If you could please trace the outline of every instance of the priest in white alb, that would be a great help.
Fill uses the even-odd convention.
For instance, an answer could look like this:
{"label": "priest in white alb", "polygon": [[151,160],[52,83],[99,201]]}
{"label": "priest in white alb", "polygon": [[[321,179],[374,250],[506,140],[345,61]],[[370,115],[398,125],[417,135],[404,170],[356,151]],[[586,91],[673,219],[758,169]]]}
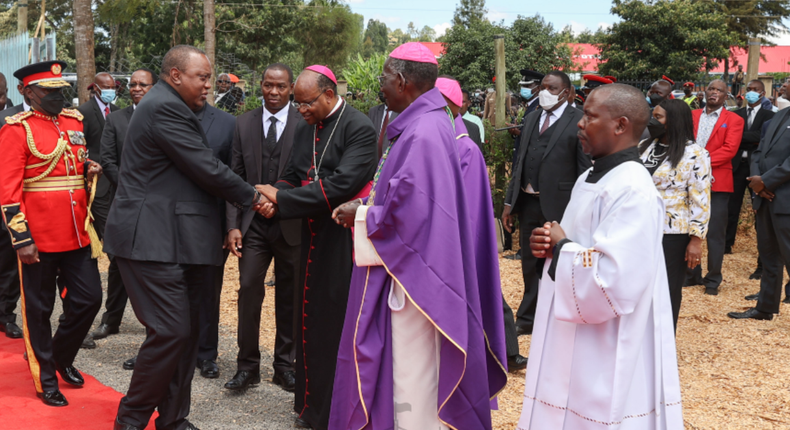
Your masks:
{"label": "priest in white alb", "polygon": [[635,87],[612,83],[593,90],[584,105],[585,115],[579,123],[579,137],[584,149],[594,159],[594,166],[577,180],[561,223],[553,222],[534,230],[530,238],[530,247],[536,257],[545,258],[525,385],[524,402],[518,430],[678,430],[684,429],[672,314],[662,248],[664,205],[648,172],[640,160],[636,145],[651,115],[643,95]]}

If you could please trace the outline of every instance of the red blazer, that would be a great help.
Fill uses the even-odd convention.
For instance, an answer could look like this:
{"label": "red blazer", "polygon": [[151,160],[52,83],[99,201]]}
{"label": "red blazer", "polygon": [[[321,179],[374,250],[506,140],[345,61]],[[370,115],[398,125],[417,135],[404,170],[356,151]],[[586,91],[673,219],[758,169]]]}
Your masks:
{"label": "red blazer", "polygon": [[[729,111],[725,107],[722,111],[717,122],[714,126],[705,149],[709,152],[713,179],[711,191],[716,192],[733,192],[732,160],[739,148],[744,128],[744,120],[738,115],[733,112]],[[703,109],[692,110],[695,138],[696,138],[701,116]]]}

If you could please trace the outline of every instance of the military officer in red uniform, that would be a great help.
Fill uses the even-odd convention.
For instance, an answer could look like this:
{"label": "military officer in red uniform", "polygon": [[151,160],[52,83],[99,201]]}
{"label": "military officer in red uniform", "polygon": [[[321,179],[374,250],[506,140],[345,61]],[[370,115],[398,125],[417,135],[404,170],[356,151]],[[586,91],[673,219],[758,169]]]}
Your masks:
{"label": "military officer in red uniform", "polygon": [[[63,407],[69,403],[59,390],[57,372],[67,384],[82,387],[84,381],[78,370],[73,367],[73,361],[100,308],[102,294],[97,262],[92,256],[101,253],[98,239],[91,244],[91,236],[95,237],[90,218],[90,185],[101,172],[101,166],[89,159],[83,135],[82,116],[77,110],[63,109],[65,99],[60,89],[69,86],[60,73],[66,64],[58,60],[28,65],[13,74],[24,86],[24,93],[33,109],[7,118],[7,124],[0,131],[0,202],[4,220],[21,264],[22,320],[28,362],[37,394],[46,405]],[[52,337],[50,319],[56,295],[56,276],[62,276],[66,285],[66,298],[70,305],[62,322]]]}

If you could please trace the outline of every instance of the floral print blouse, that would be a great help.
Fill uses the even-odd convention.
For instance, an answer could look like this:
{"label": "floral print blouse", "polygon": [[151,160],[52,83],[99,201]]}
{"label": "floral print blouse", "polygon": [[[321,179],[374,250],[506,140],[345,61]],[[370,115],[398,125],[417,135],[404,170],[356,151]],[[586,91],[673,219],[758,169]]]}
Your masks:
{"label": "floral print blouse", "polygon": [[[666,215],[665,221],[664,234],[687,234],[705,239],[707,233],[710,216],[711,174],[710,157],[708,152],[696,143],[689,141],[686,146],[685,152],[677,167],[673,168],[669,160],[665,158],[652,176],[654,182],[665,203]],[[663,148],[655,139],[641,155],[642,162],[656,158],[656,152],[663,153]]]}

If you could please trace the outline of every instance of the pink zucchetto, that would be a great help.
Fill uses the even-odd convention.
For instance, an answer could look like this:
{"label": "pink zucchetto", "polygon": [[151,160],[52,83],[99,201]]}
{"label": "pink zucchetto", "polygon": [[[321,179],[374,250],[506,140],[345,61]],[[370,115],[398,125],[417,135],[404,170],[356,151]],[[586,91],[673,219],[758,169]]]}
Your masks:
{"label": "pink zucchetto", "polygon": [[334,74],[328,67],[319,65],[311,65],[313,66],[306,67],[305,70],[309,70],[323,75],[329,78],[333,83],[337,85],[337,80]]}
{"label": "pink zucchetto", "polygon": [[458,82],[454,80],[440,77],[436,81],[435,87],[439,89],[440,93],[448,98],[453,104],[460,107],[463,103],[463,97],[462,92],[460,86]]}
{"label": "pink zucchetto", "polygon": [[417,42],[409,42],[401,45],[391,52],[389,56],[392,58],[408,61],[433,64],[438,65],[438,63],[433,52],[424,45]]}

